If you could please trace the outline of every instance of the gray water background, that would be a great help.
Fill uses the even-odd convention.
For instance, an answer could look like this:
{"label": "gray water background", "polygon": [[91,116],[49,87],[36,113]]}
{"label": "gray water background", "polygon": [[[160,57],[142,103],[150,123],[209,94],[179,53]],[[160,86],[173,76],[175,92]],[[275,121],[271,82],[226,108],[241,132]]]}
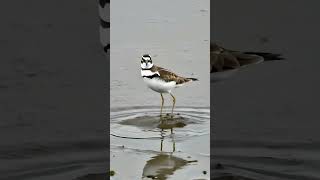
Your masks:
{"label": "gray water background", "polygon": [[[180,88],[175,89],[173,92],[177,99],[176,106],[210,107],[210,94],[208,69],[210,30],[210,21],[209,0],[196,1],[188,0],[180,0],[172,1],[168,0],[160,1],[138,0],[140,1],[120,0],[111,3],[111,44],[110,81],[111,95],[110,108],[125,106],[160,106],[160,94],[150,90],[142,80],[140,72],[141,69],[140,64],[141,56],[147,53],[151,55],[154,64],[170,70],[182,76],[199,78],[199,81],[190,83]],[[165,95],[165,105],[171,106],[172,102],[170,95]],[[179,8],[181,3],[184,3],[183,7]]]}
{"label": "gray water background", "polygon": [[[105,153],[105,122],[101,120],[105,111],[105,83],[108,77],[105,70],[108,66],[99,41],[97,2],[93,1],[35,1],[22,2],[5,0],[1,2],[1,62],[1,146],[1,178],[16,179],[70,179],[89,173],[98,173],[105,172],[108,160]],[[303,1],[248,1],[227,1],[213,1],[211,10],[215,16],[211,18],[211,29],[215,34],[210,38],[227,47],[242,50],[263,50],[283,53],[289,62],[262,64],[245,70],[230,80],[211,86],[211,101],[214,105],[212,128],[213,162],[225,162],[227,156],[233,165],[248,167],[249,162],[255,162],[265,168],[269,158],[276,172],[288,171],[292,174],[303,174],[305,177],[291,176],[286,179],[319,179],[319,163],[319,116],[317,110],[319,98],[318,73],[318,31],[319,4],[317,0]],[[231,156],[240,152],[245,155],[254,152],[265,157],[255,159],[247,156]],[[235,174],[245,174],[240,168],[229,168],[225,170]],[[267,179],[285,179],[283,176],[267,176]],[[269,38],[269,43],[261,43],[265,36]],[[258,180],[266,176],[253,174]],[[217,156],[219,146],[224,153]],[[280,162],[284,162],[282,166],[274,166]],[[265,155],[265,148],[271,150]],[[262,149],[252,148],[259,145]],[[277,155],[281,158],[273,159]],[[88,159],[94,159],[91,163]],[[22,57],[26,60],[18,59]]]}
{"label": "gray water background", "polygon": [[[154,164],[151,169],[158,170],[160,174],[164,174],[168,179],[209,178],[210,174],[210,112],[209,48],[210,38],[210,19],[209,0],[195,1],[191,0],[159,1],[140,0],[136,1],[124,0],[111,2],[111,21],[110,40],[111,44],[110,55],[110,103],[111,115],[110,128],[111,134],[130,138],[110,137],[110,168],[117,173],[112,179],[140,179],[145,172],[152,157],[163,153],[171,156],[169,152],[173,150],[171,146],[176,139],[176,151],[172,155],[172,159],[177,156],[183,160],[198,160],[194,164],[187,165],[176,171],[164,171],[160,169],[172,168],[172,162],[165,161],[166,165]],[[141,77],[140,57],[146,53],[151,55],[154,64],[172,71],[182,76],[198,78],[199,81],[189,83],[184,86],[173,90],[176,100],[176,113],[182,113],[186,127],[174,129],[172,137],[164,139],[164,150],[160,151],[160,128],[147,129],[143,127],[158,124],[161,99],[160,94],[149,89]],[[166,112],[170,112],[172,104],[170,95],[164,94]],[[135,126],[124,125],[122,121],[128,121]],[[166,130],[166,136],[170,137],[170,130]],[[135,137],[147,139],[129,139]],[[150,137],[159,137],[157,140]],[[183,3],[184,7],[178,7]],[[176,160],[173,164],[179,164]],[[198,144],[196,148],[193,144]],[[206,174],[201,173],[205,170]]]}
{"label": "gray water background", "polygon": [[24,179],[73,179],[91,173],[105,173],[108,166],[108,162],[106,124],[104,115],[106,111],[106,89],[108,62],[99,41],[99,22],[98,5],[96,1],[66,1],[62,0],[50,1],[33,0],[29,1],[17,1],[5,0],[0,2],[0,95],[0,179],[11,179],[15,180]]}
{"label": "gray water background", "polygon": [[[212,137],[211,142],[213,146],[211,150],[212,164],[221,163],[229,167],[225,172],[232,174],[257,179],[320,179],[320,157],[319,148],[320,143],[319,120],[319,78],[320,72],[318,68],[320,64],[318,55],[320,26],[318,22],[320,14],[318,1],[291,1],[287,0],[279,1],[255,1],[251,0],[237,1],[227,0],[225,1],[212,1],[211,6],[211,27],[212,31],[211,40],[219,43],[226,48],[247,51],[264,51],[284,54],[286,61],[280,62],[273,62],[261,64],[243,70],[235,77],[227,81],[211,85],[212,118],[215,120],[211,122]],[[220,175],[216,169],[216,175],[216,177]]]}

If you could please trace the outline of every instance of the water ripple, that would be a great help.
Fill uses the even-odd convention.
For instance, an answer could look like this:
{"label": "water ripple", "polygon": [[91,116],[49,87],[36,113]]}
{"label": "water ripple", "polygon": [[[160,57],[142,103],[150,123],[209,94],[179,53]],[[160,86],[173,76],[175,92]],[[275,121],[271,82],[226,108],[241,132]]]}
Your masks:
{"label": "water ripple", "polygon": [[204,135],[210,133],[210,111],[209,107],[179,107],[175,109],[175,115],[173,119],[169,119],[162,122],[159,115],[159,107],[126,107],[124,108],[117,108],[111,109],[110,118],[110,133],[116,137],[125,137],[134,139],[147,138],[164,138],[166,133],[166,135],[170,134],[168,130],[174,129],[174,135],[176,139],[182,140],[191,137]]}

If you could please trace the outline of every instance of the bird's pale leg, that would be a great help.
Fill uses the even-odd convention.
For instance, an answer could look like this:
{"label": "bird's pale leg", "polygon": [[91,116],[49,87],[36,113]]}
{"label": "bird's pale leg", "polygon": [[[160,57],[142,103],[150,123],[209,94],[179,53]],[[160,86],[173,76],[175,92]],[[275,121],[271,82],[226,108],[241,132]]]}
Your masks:
{"label": "bird's pale leg", "polygon": [[173,118],[173,112],[175,105],[176,100],[174,96],[170,93],[171,97],[172,95],[173,101],[172,111],[171,114]]}
{"label": "bird's pale leg", "polygon": [[[175,152],[176,149],[175,144],[174,136],[172,136],[172,144],[173,142],[172,149],[173,147],[172,151]],[[173,127],[171,130],[171,136],[173,133]]]}
{"label": "bird's pale leg", "polygon": [[162,134],[160,134],[161,138],[161,143],[160,150],[162,153],[163,147],[163,142],[165,135],[165,133],[163,129],[162,128],[160,133]]}
{"label": "bird's pale leg", "polygon": [[160,150],[162,153],[163,149],[163,139],[161,139],[161,143]]}
{"label": "bird's pale leg", "polygon": [[160,117],[162,117],[162,111],[164,103],[164,99],[162,93],[160,93],[161,97],[161,106],[160,113]]}

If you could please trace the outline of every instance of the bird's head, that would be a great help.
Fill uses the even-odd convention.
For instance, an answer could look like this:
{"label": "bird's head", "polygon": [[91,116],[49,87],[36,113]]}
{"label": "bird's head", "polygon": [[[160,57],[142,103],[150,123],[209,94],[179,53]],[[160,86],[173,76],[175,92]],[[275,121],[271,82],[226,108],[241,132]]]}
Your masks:
{"label": "bird's head", "polygon": [[141,63],[141,68],[144,69],[151,69],[153,66],[152,60],[150,55],[149,54],[145,54],[142,56]]}

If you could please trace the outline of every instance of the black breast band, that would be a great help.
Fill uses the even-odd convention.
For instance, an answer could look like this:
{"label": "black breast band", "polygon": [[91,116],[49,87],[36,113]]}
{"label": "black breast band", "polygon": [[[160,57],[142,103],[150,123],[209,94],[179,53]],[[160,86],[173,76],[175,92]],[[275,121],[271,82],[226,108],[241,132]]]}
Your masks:
{"label": "black breast band", "polygon": [[145,77],[151,79],[155,77],[160,77],[156,72],[155,74],[148,76],[141,76],[144,78]]}

